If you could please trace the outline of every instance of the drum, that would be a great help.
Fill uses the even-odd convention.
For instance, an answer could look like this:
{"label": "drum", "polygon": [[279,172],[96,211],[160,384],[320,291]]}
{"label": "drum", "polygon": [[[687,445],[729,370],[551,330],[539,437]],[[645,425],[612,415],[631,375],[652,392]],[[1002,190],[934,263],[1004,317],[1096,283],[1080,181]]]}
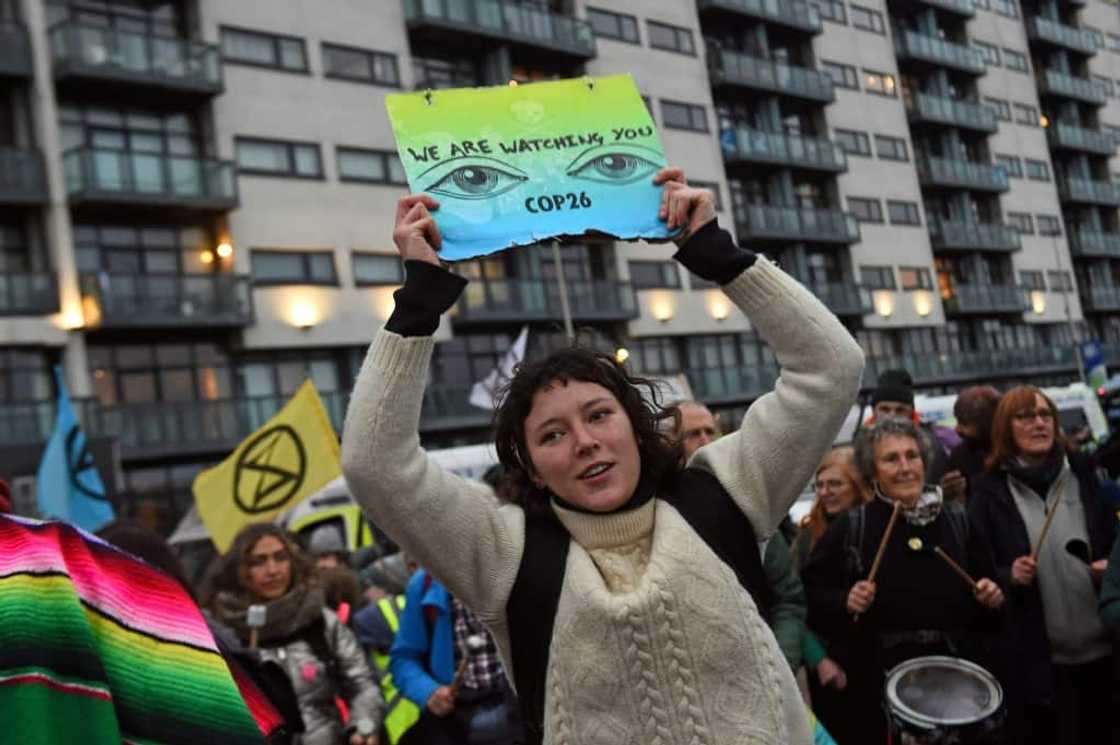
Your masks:
{"label": "drum", "polygon": [[884,696],[891,745],[995,745],[1003,742],[1003,727],[1005,716],[1002,689],[995,677],[982,667],[966,660],[947,656],[926,656],[907,660],[886,673]]}

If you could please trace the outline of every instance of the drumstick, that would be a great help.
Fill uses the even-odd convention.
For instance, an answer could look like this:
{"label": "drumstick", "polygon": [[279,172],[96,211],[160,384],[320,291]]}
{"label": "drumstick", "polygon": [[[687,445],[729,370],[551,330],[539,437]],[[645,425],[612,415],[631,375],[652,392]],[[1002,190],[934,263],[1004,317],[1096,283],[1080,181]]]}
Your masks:
{"label": "drumstick", "polygon": [[478,634],[474,634],[467,637],[466,642],[467,649],[464,652],[451,683],[450,688],[452,696],[456,695],[462,678],[471,655],[476,653],[485,647],[485,638]]}
{"label": "drumstick", "polygon": [[1052,523],[1054,517],[1061,502],[1065,473],[1063,473],[1058,483],[1059,488],[1055,489],[1056,498],[1053,506],[1047,515],[1039,535],[1038,541],[1031,554],[1031,558],[1036,561],[1041,550],[1044,541]]}
{"label": "drumstick", "polygon": [[951,569],[967,582],[974,591],[977,589],[977,582],[956,562],[945,552],[939,547],[934,547],[933,552],[947,563]]}
{"label": "drumstick", "polygon": [[[893,531],[895,525],[900,511],[901,504],[896,500],[893,505],[893,510],[880,543],[871,568],[867,581],[873,583],[881,562],[887,544]],[[853,622],[858,621],[860,614],[853,614]]]}

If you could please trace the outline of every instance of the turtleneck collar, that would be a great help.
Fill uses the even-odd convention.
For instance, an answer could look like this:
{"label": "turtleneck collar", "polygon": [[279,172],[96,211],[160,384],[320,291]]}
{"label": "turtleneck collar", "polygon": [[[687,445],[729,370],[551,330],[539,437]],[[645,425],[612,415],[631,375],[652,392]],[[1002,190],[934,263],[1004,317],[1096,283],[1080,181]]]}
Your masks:
{"label": "turtleneck collar", "polygon": [[608,512],[597,512],[577,506],[555,495],[551,495],[551,502],[569,512],[598,516],[621,513],[632,510],[644,505],[653,499],[656,487],[654,480],[647,472],[643,470],[634,492],[626,503]]}
{"label": "turtleneck collar", "polygon": [[552,508],[557,517],[577,543],[589,550],[618,547],[633,544],[650,535],[653,530],[656,501],[648,499],[637,507],[609,513],[599,513],[571,509],[554,500],[552,504]]}

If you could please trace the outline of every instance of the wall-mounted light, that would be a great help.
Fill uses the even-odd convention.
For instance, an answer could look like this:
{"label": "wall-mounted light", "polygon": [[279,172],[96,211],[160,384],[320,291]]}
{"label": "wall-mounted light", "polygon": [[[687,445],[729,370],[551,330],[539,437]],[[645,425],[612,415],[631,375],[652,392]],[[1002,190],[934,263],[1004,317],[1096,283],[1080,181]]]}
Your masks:
{"label": "wall-mounted light", "polygon": [[1033,290],[1030,294],[1030,301],[1033,312],[1038,315],[1042,315],[1046,309],[1046,295],[1044,291],[1040,290]]}
{"label": "wall-mounted light", "polygon": [[1048,128],[1050,125],[1050,121],[1048,117],[1044,115],[1040,115],[1039,119],[1039,123],[1042,128]]}
{"label": "wall-mounted light", "polygon": [[215,259],[214,253],[207,249],[201,252],[200,256],[200,260],[203,265],[209,265],[213,263]]}
{"label": "wall-mounted light", "polygon": [[919,316],[924,318],[930,315],[933,309],[932,294],[926,290],[920,290],[913,293],[913,306],[916,312]]}
{"label": "wall-mounted light", "polygon": [[623,347],[619,347],[615,352],[614,358],[617,363],[622,364],[626,362],[629,358],[630,354],[627,348]]}
{"label": "wall-mounted light", "polygon": [[716,290],[709,290],[707,297],[707,308],[710,315],[715,321],[723,321],[730,315],[731,309],[731,305],[729,301],[722,291]]}
{"label": "wall-mounted light", "polygon": [[233,245],[227,240],[223,240],[216,248],[216,253],[219,258],[224,259],[230,258],[233,254]]}
{"label": "wall-mounted light", "polygon": [[290,306],[288,317],[290,323],[301,330],[308,331],[320,321],[320,313],[317,307],[309,301],[298,301]]}
{"label": "wall-mounted light", "polygon": [[75,331],[84,328],[86,324],[84,315],[80,307],[71,307],[57,315],[55,319],[55,325],[63,330],[70,331]]}
{"label": "wall-mounted light", "polygon": [[894,293],[889,290],[878,290],[873,293],[873,305],[876,313],[883,318],[888,318],[894,313],[895,307],[895,300]]}
{"label": "wall-mounted light", "polygon": [[672,296],[667,293],[656,293],[651,295],[650,300],[650,311],[653,317],[658,321],[662,323],[666,323],[672,319],[675,310]]}

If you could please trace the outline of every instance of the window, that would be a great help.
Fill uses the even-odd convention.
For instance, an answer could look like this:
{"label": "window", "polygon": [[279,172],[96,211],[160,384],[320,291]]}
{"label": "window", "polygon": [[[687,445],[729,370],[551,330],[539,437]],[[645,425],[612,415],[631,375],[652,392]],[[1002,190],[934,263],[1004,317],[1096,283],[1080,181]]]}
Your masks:
{"label": "window", "polygon": [[924,267],[899,267],[899,279],[902,290],[930,290],[933,288],[930,270]]}
{"label": "window", "polygon": [[1037,215],[1038,233],[1043,236],[1060,236],[1062,233],[1060,220],[1057,216],[1043,215]]}
{"label": "window", "polygon": [[1011,121],[1011,110],[1009,102],[1002,99],[984,97],[983,102],[988,108],[992,110],[997,119],[1004,121]]}
{"label": "window", "polygon": [[828,21],[841,24],[846,24],[845,9],[842,0],[811,0],[810,5],[817,7],[821,18]]}
{"label": "window", "polygon": [[880,134],[876,134],[875,139],[876,151],[879,158],[888,160],[909,161],[907,142],[903,139]]}
{"label": "window", "polygon": [[980,10],[990,10],[990,4],[989,0],[973,0],[973,8]]}
{"label": "window", "polygon": [[921,221],[920,213],[917,203],[906,201],[888,200],[887,203],[889,222],[893,225],[908,225],[921,226]]}
{"label": "window", "polygon": [[822,60],[821,65],[822,71],[829,75],[836,87],[859,90],[859,81],[857,72],[855,67],[839,63]]}
{"label": "window", "polygon": [[640,40],[637,20],[634,16],[615,13],[590,7],[586,9],[587,18],[595,36],[636,44],[640,44]]}
{"label": "window", "polygon": [[1019,18],[1019,15],[1016,0],[991,0],[992,10],[998,14],[1015,19]]}
{"label": "window", "polygon": [[403,263],[397,255],[354,252],[351,255],[354,286],[389,285],[399,285],[404,283],[404,272]]}
{"label": "window", "polygon": [[340,146],[336,148],[338,175],[340,181],[402,185],[407,186],[406,176],[397,154],[392,152]]}
{"label": "window", "polygon": [[1106,33],[1106,48],[1110,51],[1116,53],[1120,53],[1120,36],[1112,33]]}
{"label": "window", "polygon": [[681,287],[680,276],[676,262],[666,261],[650,261],[630,260],[629,265],[630,280],[634,289],[638,290],[662,288],[677,289]]}
{"label": "window", "polygon": [[695,56],[695,50],[692,32],[688,29],[661,23],[647,19],[647,32],[650,48],[676,52]]}
{"label": "window", "polygon": [[324,77],[371,83],[399,88],[400,82],[396,56],[391,54],[331,44],[323,43],[321,48]]}
{"label": "window", "polygon": [[850,4],[849,9],[852,26],[859,29],[866,30],[885,35],[885,26],[882,14],[877,11],[853,4]]}
{"label": "window", "polygon": [[1072,277],[1068,271],[1050,270],[1047,273],[1047,280],[1052,291],[1067,292],[1073,289]]}
{"label": "window", "polygon": [[881,205],[879,199],[852,197],[848,197],[847,200],[849,210],[856,218],[859,222],[876,223],[883,223],[883,217]]}
{"label": "window", "polygon": [[266,67],[292,72],[308,72],[305,42],[300,38],[225,27],[221,27],[221,50],[223,62],[228,62]]}
{"label": "window", "polygon": [[665,100],[661,100],[662,125],[668,128],[679,129],[701,132],[708,132],[708,125],[704,106]]}
{"label": "window", "polygon": [[1094,75],[1093,78],[1100,88],[1106,97],[1115,97],[1115,87],[1112,79],[1105,77]]}
{"label": "window", "polygon": [[1015,122],[1021,124],[1036,127],[1040,126],[1039,114],[1035,107],[1019,103],[1014,103],[1013,106],[1015,113]]}
{"label": "window", "polygon": [[333,251],[288,251],[253,249],[251,253],[251,270],[254,285],[262,286],[296,284],[337,285],[338,281],[335,269]]}
{"label": "window", "polygon": [[240,173],[246,174],[321,179],[323,176],[320,149],[317,143],[303,143],[245,137],[235,137],[236,159]]}
{"label": "window", "polygon": [[996,154],[994,157],[996,164],[1003,167],[1011,178],[1023,178],[1023,171],[1022,162],[1019,157],[1001,154]]}
{"label": "window", "polygon": [[1046,288],[1043,271],[1023,270],[1020,273],[1020,280],[1022,285],[1029,290],[1045,290]]}
{"label": "window", "polygon": [[861,265],[860,271],[861,284],[872,290],[894,290],[896,286],[892,267],[888,266],[879,266]]}
{"label": "window", "polygon": [[1081,27],[1090,34],[1093,39],[1094,44],[1097,49],[1104,49],[1105,45],[1104,36],[1100,29],[1099,29],[1085,25]]}
{"label": "window", "polygon": [[1114,125],[1102,124],[1101,129],[1111,137],[1114,144],[1120,147],[1120,127]]}
{"label": "window", "polygon": [[1029,72],[1029,67],[1026,55],[1022,53],[1004,47],[1003,52],[1006,67],[1010,70],[1022,72]]}
{"label": "window", "polygon": [[1023,235],[1034,235],[1034,226],[1032,217],[1029,213],[1008,212],[1006,217],[1008,226]]}
{"label": "window", "polygon": [[983,58],[986,65],[990,67],[994,67],[999,66],[1001,62],[999,49],[995,46],[975,39],[971,39],[971,46],[979,52]]}
{"label": "window", "polygon": [[864,88],[867,92],[879,95],[894,97],[896,96],[896,83],[894,77],[889,74],[863,69]]}
{"label": "window", "polygon": [[[124,344],[116,345],[96,344],[87,346],[87,362],[93,378],[95,397],[102,406],[110,406],[122,403],[147,403],[157,401],[193,401],[226,399],[233,396],[233,377],[229,357],[218,345],[207,343],[171,343],[167,344]],[[196,432],[198,426],[209,432],[222,429],[211,411],[200,411],[189,429]]]}
{"label": "window", "polygon": [[1039,181],[1050,181],[1050,173],[1048,163],[1043,161],[1027,159],[1025,160],[1027,178]]}
{"label": "window", "polygon": [[871,150],[870,139],[867,133],[844,129],[834,129],[834,135],[836,143],[843,148],[848,155],[852,156],[871,157]]}
{"label": "window", "polygon": [[723,205],[720,185],[716,182],[711,182],[691,180],[690,185],[694,187],[706,189],[712,192],[714,199],[714,206],[717,211],[723,211]]}

